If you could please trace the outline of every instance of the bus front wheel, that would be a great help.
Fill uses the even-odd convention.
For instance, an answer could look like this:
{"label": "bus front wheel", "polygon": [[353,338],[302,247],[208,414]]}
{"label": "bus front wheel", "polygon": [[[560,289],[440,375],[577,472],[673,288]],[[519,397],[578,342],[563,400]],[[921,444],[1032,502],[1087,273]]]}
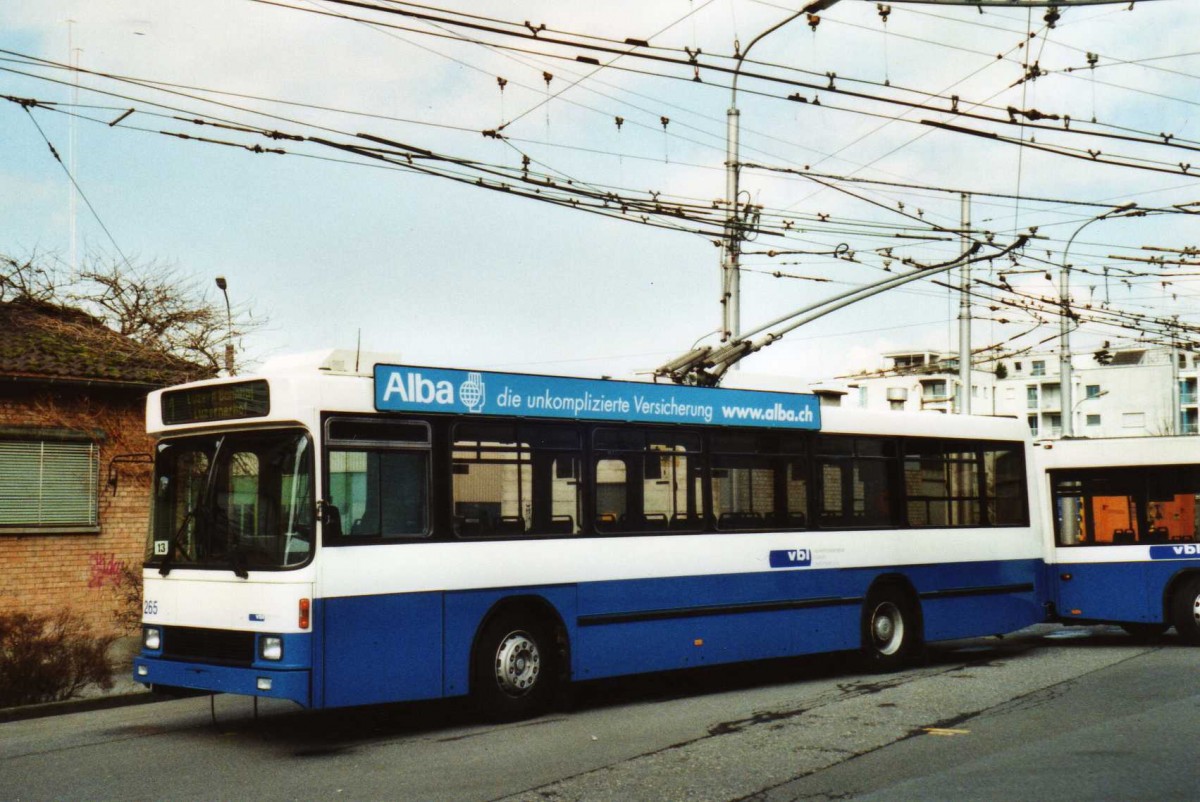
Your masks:
{"label": "bus front wheel", "polygon": [[531,717],[544,711],[552,698],[558,672],[553,630],[540,621],[502,615],[487,623],[480,635],[474,655],[473,680],[473,697],[481,712],[492,720],[509,721]]}
{"label": "bus front wheel", "polygon": [[1192,576],[1184,582],[1174,597],[1172,608],[1172,620],[1181,641],[1191,645],[1200,645],[1200,576]]}
{"label": "bus front wheel", "polygon": [[867,598],[863,612],[863,652],[869,664],[878,670],[891,671],[914,662],[921,649],[921,640],[915,605],[905,593],[893,587],[885,586],[871,591]]}

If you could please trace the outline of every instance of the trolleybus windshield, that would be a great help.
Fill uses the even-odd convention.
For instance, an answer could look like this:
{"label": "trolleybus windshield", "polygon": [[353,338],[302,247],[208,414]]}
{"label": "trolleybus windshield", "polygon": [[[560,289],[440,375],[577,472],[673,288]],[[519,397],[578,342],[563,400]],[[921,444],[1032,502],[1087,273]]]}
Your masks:
{"label": "trolleybus windshield", "polygon": [[311,439],[301,430],[280,429],[199,435],[165,440],[159,444],[155,465],[154,490],[154,513],[147,558],[164,575],[174,568],[229,569],[242,576],[249,569],[289,568],[307,562],[310,555],[315,511]]}

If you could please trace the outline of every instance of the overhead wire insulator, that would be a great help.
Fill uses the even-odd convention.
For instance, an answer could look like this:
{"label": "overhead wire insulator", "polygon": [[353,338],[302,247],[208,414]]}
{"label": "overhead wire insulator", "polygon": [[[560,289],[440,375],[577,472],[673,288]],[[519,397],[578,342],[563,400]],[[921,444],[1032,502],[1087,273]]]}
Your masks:
{"label": "overhead wire insulator", "polygon": [[883,3],[877,3],[877,11],[884,27],[884,58],[885,76],[884,85],[890,87],[890,71],[889,67],[887,25],[888,18],[891,12],[891,6]]}

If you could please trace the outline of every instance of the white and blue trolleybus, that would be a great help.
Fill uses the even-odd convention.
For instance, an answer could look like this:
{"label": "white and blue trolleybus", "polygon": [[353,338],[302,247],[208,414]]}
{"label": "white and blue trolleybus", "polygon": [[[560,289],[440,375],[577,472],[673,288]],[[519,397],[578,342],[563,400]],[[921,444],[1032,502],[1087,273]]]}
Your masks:
{"label": "white and blue trolleybus", "polygon": [[1063,440],[1040,445],[1035,453],[1050,504],[1046,505],[1046,530],[1053,538],[1046,555],[1049,577],[1046,587],[1059,619],[1065,622],[1116,623],[1135,636],[1153,637],[1174,626],[1181,641],[1200,645],[1200,438],[1187,436]]}
{"label": "white and blue trolleybus", "polygon": [[1042,620],[1043,543],[1031,517],[1032,461],[1025,424],[1007,419],[823,409],[814,395],[405,366],[383,360],[357,366],[354,352],[329,352],[323,357],[270,363],[259,376],[209,380],[153,392],[148,399],[148,431],[156,437],[152,521],[144,578],[144,635],[134,677],[147,685],[283,698],[316,708],[471,695],[491,714],[509,718],[539,711],[562,682],[834,651],[857,650],[885,669],[910,661],[927,641],[1006,633]]}

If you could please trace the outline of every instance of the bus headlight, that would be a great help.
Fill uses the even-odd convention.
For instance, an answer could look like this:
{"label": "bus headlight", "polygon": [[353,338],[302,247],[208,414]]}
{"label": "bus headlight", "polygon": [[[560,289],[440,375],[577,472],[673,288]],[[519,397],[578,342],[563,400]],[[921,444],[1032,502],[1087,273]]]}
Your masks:
{"label": "bus headlight", "polygon": [[281,636],[267,635],[261,635],[259,642],[259,653],[261,658],[265,660],[278,661],[282,659],[283,655],[283,642]]}
{"label": "bus headlight", "polygon": [[161,628],[148,626],[143,628],[143,639],[142,644],[144,649],[151,651],[158,651],[161,647],[162,643],[161,638]]}

